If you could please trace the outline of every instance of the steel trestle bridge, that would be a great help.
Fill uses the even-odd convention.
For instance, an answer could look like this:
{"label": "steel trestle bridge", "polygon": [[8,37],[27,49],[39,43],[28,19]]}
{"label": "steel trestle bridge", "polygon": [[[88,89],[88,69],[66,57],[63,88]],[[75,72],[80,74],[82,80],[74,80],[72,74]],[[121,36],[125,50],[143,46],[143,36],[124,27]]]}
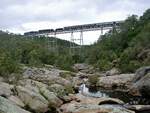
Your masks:
{"label": "steel trestle bridge", "polygon": [[[112,22],[105,22],[97,23],[89,24],[79,25],[69,26],[61,28],[51,29],[44,29],[36,31],[25,32],[24,35],[27,36],[32,36],[30,37],[36,36],[40,37],[43,36],[47,36],[45,37],[53,36],[56,40],[52,42],[56,44],[52,44],[55,45],[57,48],[57,41],[56,35],[60,34],[64,34],[71,33],[70,42],[73,42],[69,44],[71,49],[77,48],[81,48],[84,43],[83,38],[83,32],[92,31],[96,31],[100,30],[101,31],[100,35],[103,35],[103,31],[106,30],[112,30],[116,29],[115,30],[119,28],[123,22],[124,21],[114,21]],[[75,32],[79,32],[80,33],[80,37],[79,38],[75,38],[74,35]],[[78,47],[73,44],[77,42],[77,41],[79,42],[79,46]],[[48,43],[48,48],[50,45],[50,43]]]}

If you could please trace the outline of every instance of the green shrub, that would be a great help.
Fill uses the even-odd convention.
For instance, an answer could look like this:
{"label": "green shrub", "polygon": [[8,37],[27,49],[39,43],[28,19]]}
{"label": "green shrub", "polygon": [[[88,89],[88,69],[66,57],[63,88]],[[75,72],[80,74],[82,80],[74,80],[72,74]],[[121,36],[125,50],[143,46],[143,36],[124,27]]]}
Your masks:
{"label": "green shrub", "polygon": [[119,66],[123,73],[128,72],[132,72],[132,73],[136,71],[140,66],[141,66],[143,65],[139,62],[135,60],[136,61],[129,61],[129,63],[123,63],[119,65],[121,66]]}
{"label": "green shrub", "polygon": [[71,94],[75,93],[72,85],[65,85],[65,91],[67,94]]}
{"label": "green shrub", "polygon": [[91,86],[96,86],[97,83],[99,79],[99,76],[97,75],[90,75],[88,78],[88,80]]}
{"label": "green shrub", "polygon": [[111,69],[113,65],[110,61],[104,59],[100,59],[100,61],[99,59],[96,65],[98,67],[100,67],[98,68],[102,71],[105,71]]}
{"label": "green shrub", "polygon": [[7,54],[4,53],[0,55],[0,75],[7,78],[7,77],[13,73],[19,73],[20,69],[19,64]]}

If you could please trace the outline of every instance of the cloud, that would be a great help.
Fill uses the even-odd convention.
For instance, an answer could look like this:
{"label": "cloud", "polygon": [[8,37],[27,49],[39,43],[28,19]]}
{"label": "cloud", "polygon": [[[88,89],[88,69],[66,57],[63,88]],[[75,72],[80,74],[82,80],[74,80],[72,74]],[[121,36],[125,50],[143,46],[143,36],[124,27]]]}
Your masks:
{"label": "cloud", "polygon": [[97,22],[110,21],[117,20],[121,20],[125,19],[128,15],[135,14],[140,15],[148,8],[150,8],[150,1],[148,0],[2,0],[0,6],[0,13],[1,17],[0,22],[0,29],[6,29],[13,32],[18,33],[22,33],[26,31],[41,29],[46,28],[54,28],[64,26],[79,24],[93,23]]}

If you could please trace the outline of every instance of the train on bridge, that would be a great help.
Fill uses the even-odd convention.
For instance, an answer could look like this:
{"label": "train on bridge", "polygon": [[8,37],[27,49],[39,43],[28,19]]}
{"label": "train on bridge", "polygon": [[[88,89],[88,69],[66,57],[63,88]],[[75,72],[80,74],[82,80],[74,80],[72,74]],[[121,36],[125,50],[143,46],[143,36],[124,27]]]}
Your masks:
{"label": "train on bridge", "polygon": [[124,22],[122,21],[115,21],[111,22],[107,22],[97,23],[89,24],[79,25],[69,26],[61,28],[53,29],[45,29],[37,31],[32,31],[24,33],[25,36],[37,36],[46,35],[61,34],[76,32],[92,31],[101,30],[114,28],[115,26],[115,28],[120,27],[120,25]]}

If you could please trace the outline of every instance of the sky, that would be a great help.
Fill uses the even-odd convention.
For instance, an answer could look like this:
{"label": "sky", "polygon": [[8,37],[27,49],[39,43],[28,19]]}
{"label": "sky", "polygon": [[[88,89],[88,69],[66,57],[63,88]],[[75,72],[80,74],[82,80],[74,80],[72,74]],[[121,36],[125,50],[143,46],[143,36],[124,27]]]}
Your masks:
{"label": "sky", "polygon": [[[84,24],[113,21],[122,20],[126,19],[129,15],[135,14],[140,16],[146,9],[150,8],[150,0],[1,0],[0,3],[0,29],[3,30],[7,30],[14,33],[19,33],[23,34],[25,32],[29,31],[33,31],[41,29],[53,29],[61,27],[74,25],[83,24]],[[97,32],[88,32],[84,33],[84,44],[91,44],[96,41],[99,37],[100,33],[100,31],[95,31]],[[67,35],[58,35],[57,37],[68,40],[70,40],[70,34],[65,34]],[[76,32],[75,37],[79,37],[80,34]]]}

